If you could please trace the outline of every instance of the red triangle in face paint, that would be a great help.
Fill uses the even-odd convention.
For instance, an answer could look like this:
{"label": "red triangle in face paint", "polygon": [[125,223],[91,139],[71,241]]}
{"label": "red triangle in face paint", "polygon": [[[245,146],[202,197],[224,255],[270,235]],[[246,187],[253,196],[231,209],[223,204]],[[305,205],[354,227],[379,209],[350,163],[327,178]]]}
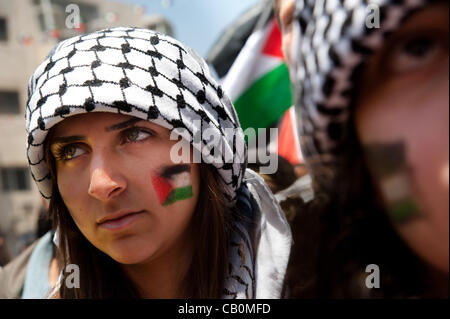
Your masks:
{"label": "red triangle in face paint", "polygon": [[164,178],[160,176],[152,176],[152,183],[159,200],[160,204],[164,203],[168,195],[172,190],[173,188],[171,184]]}

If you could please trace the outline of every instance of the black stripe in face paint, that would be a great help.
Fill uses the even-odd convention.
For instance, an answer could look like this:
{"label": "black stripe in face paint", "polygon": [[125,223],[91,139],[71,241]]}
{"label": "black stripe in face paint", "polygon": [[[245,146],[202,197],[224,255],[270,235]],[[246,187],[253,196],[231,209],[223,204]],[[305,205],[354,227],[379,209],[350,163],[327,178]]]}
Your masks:
{"label": "black stripe in face paint", "polygon": [[191,169],[190,165],[184,164],[181,164],[177,165],[173,165],[165,167],[160,175],[160,176],[170,180],[172,176],[176,175],[183,172],[187,172],[190,173]]}
{"label": "black stripe in face paint", "polygon": [[367,162],[374,175],[378,178],[383,178],[390,175],[399,173],[407,170],[406,157],[406,146],[401,142],[392,142],[390,143],[376,143],[364,144],[363,147],[366,157]]}

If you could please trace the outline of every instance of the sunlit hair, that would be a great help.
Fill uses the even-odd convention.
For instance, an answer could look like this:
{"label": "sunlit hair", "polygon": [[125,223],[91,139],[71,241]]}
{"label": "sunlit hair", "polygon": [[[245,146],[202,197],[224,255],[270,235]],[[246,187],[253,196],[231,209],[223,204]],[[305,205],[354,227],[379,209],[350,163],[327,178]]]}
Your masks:
{"label": "sunlit hair", "polygon": [[[190,229],[193,240],[194,254],[189,268],[182,284],[183,290],[178,293],[187,298],[221,298],[224,290],[225,278],[228,273],[229,240],[234,223],[238,216],[236,207],[229,208],[223,193],[223,186],[218,172],[213,166],[202,163],[199,167],[200,183],[199,196],[195,211],[190,223]],[[52,137],[51,131],[45,144],[45,159],[50,172],[52,183],[52,197],[50,201],[49,212],[55,230],[57,226],[60,230],[59,247],[57,253],[60,269],[67,264],[77,264],[80,269],[80,288],[68,288],[63,283],[57,294],[59,298],[77,299],[90,298],[137,298],[141,297],[135,285],[125,274],[117,262],[90,243],[77,227],[70,214],[58,190],[57,181],[56,161],[50,149]],[[65,282],[64,276],[61,283]]]}

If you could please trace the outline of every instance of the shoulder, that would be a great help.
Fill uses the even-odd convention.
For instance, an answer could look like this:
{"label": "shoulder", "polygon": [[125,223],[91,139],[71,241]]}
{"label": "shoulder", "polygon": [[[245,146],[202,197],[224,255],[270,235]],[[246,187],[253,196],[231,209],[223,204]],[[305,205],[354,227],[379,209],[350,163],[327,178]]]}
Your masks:
{"label": "shoulder", "polygon": [[24,282],[28,263],[31,255],[33,251],[39,240],[37,240],[32,244],[19,255],[1,269],[0,270],[0,298],[20,298],[20,297]]}

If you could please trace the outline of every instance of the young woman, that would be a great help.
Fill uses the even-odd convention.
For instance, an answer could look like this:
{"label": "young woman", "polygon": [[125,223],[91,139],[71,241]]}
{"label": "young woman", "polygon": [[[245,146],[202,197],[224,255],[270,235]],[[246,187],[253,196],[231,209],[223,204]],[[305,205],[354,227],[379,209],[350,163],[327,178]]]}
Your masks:
{"label": "young woman", "polygon": [[[308,237],[310,241],[300,241],[292,256],[310,252],[310,258],[290,267],[293,296],[352,297],[448,297],[449,247],[449,83],[448,1],[413,1],[294,1],[274,1],[282,25],[285,43],[289,56],[291,77],[295,83],[302,149],[314,181],[316,197],[313,212],[303,219],[302,237]],[[304,246],[315,241],[318,245]],[[310,226],[314,219],[316,227]]]}
{"label": "young woman", "polygon": [[246,168],[247,154],[243,134],[231,102],[211,76],[205,62],[190,49],[170,37],[148,30],[133,28],[114,28],[62,41],[35,71],[29,82],[29,99],[26,115],[28,138],[28,156],[32,174],[42,195],[50,200],[50,213],[56,229],[61,275],[53,297],[68,298],[280,298],[291,242],[290,229],[280,208],[262,179]]}

